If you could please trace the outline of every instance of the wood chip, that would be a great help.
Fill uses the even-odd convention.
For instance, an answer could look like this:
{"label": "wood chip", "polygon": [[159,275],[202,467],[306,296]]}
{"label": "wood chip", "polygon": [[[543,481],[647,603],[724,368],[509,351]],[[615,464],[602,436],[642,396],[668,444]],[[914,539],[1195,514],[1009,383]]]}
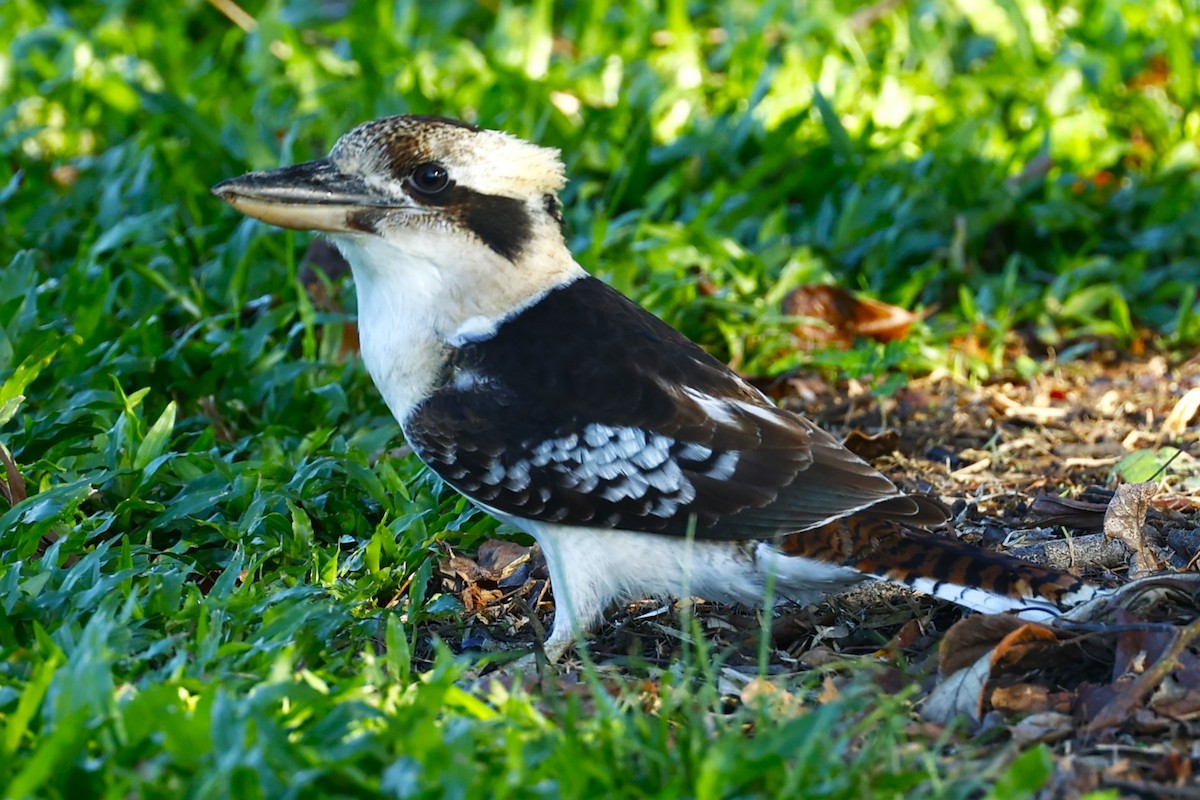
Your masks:
{"label": "wood chip", "polygon": [[1068,413],[1067,409],[1058,407],[1023,405],[998,392],[991,395],[992,402],[1002,413],[1005,418],[1037,424],[1046,424],[1060,420]]}
{"label": "wood chip", "polygon": [[962,480],[986,471],[990,467],[992,462],[990,458],[984,458],[954,471],[949,475],[956,480]]}

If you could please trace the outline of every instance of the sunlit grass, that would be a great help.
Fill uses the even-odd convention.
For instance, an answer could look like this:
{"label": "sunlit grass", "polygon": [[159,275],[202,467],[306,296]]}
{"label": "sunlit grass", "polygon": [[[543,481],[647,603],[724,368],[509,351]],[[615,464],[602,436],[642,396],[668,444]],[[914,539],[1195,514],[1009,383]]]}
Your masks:
{"label": "sunlit grass", "polygon": [[[707,664],[686,660],[666,675],[573,689],[500,688],[432,642],[429,633],[462,611],[435,576],[442,541],[469,550],[496,528],[398,452],[399,431],[342,338],[354,296],[339,279],[328,286],[338,306],[317,304],[298,279],[308,239],[241,219],[207,194],[218,179],[323,154],[338,135],[364,119],[401,112],[452,114],[561,148],[572,182],[564,195],[571,246],[583,264],[748,373],[765,376],[800,368],[854,376],[886,392],[902,374],[940,368],[975,379],[1015,367],[1004,359],[1018,333],[1036,351],[1096,340],[1184,353],[1199,341],[1196,66],[1197,18],[1171,2],[886,4],[667,3],[660,9],[590,0],[572,4],[270,2],[243,8],[253,23],[208,4],[63,4],[10,0],[0,7],[0,406],[0,436],[29,497],[0,504],[0,780],[7,796],[605,796],[968,796],[1006,771],[1008,759],[964,767],[925,732],[910,728],[907,702],[869,687],[821,703],[809,677],[783,680],[791,706],[730,708]],[[893,303],[936,311],[903,342],[808,354],[795,350],[779,302],[792,287],[831,281]],[[1032,749],[1006,773],[1015,797],[1045,781],[1045,751]]]}

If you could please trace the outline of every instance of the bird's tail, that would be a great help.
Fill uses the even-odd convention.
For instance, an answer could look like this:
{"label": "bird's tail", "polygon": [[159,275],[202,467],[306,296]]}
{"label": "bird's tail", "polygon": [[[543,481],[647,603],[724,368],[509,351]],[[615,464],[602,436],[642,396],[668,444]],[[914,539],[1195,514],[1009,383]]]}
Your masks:
{"label": "bird's tail", "polygon": [[779,544],[785,554],[848,567],[981,612],[994,613],[1013,611],[1028,619],[1048,619],[1100,595],[1104,590],[1071,574],[973,546],[946,536],[908,528],[895,521],[866,513],[836,520],[818,528],[790,535]]}

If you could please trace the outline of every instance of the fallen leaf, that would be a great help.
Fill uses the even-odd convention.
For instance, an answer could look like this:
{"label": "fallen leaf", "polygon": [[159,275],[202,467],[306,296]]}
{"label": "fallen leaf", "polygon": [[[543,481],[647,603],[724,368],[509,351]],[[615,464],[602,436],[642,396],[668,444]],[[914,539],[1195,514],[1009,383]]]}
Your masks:
{"label": "fallen leaf", "polygon": [[450,558],[439,561],[439,572],[448,577],[454,577],[471,584],[481,578],[481,571],[473,560],[457,554],[451,554]]}
{"label": "fallen leaf", "polygon": [[896,450],[900,443],[900,435],[896,430],[892,429],[881,431],[875,434],[868,434],[856,429],[849,432],[843,440],[843,445],[857,456],[869,462],[890,454]]}
{"label": "fallen leaf", "polygon": [[1146,699],[1181,662],[1181,657],[1193,643],[1200,639],[1200,620],[1179,630],[1169,650],[1150,667],[1135,679],[1125,684],[1126,688],[1116,693],[1112,699],[1095,713],[1084,727],[1085,731],[1091,732],[1121,725],[1132,717],[1134,713],[1142,708]]}
{"label": "fallen leaf", "polygon": [[1117,636],[1113,660],[1113,670],[1112,675],[1114,682],[1125,676],[1133,677],[1142,673],[1149,664],[1155,663],[1170,646],[1175,636],[1175,632],[1166,626],[1152,627],[1135,625],[1140,620],[1137,616],[1124,609],[1119,609],[1115,618],[1117,623],[1129,626]]}
{"label": "fallen leaf", "polygon": [[1200,719],[1200,690],[1181,687],[1173,677],[1165,680],[1150,699],[1150,706],[1155,712],[1175,720],[1191,720]]}
{"label": "fallen leaf", "polygon": [[1190,390],[1181,397],[1166,418],[1162,426],[1163,432],[1175,436],[1182,435],[1200,410],[1200,386]]}
{"label": "fallen leaf", "polygon": [[808,669],[815,669],[833,664],[843,664],[855,657],[846,654],[838,653],[824,646],[816,646],[802,653],[797,660],[800,665]]}
{"label": "fallen leaf", "polygon": [[1105,513],[1103,529],[1106,537],[1110,539],[1118,539],[1125,543],[1135,555],[1135,573],[1151,572],[1160,568],[1159,561],[1145,535],[1145,521],[1151,500],[1157,491],[1157,485],[1151,482],[1124,484],[1119,486]]}
{"label": "fallen leaf", "polygon": [[1074,732],[1074,724],[1072,719],[1068,714],[1052,711],[1045,711],[1031,715],[1010,726],[1010,731],[1015,740],[1022,743],[1029,744],[1037,742],[1053,742],[1065,738]]}
{"label": "fallen leaf", "polygon": [[1027,623],[1012,615],[997,615],[975,614],[967,617],[955,623],[946,633],[939,648],[939,674],[949,676],[970,665],[983,655],[988,654],[1009,634]]}
{"label": "fallen leaf", "polygon": [[0,493],[7,501],[10,507],[27,499],[27,491],[26,482],[17,467],[8,450],[4,445],[0,443],[0,460],[3,464],[4,470],[4,476],[0,483]]}
{"label": "fallen leaf", "polygon": [[1138,483],[1155,480],[1171,462],[1180,457],[1181,453],[1177,448],[1166,446],[1154,449],[1140,449],[1128,454],[1115,464],[1110,473],[1112,479],[1130,483]]}
{"label": "fallen leaf", "polygon": [[1049,709],[1051,693],[1046,687],[1028,683],[1020,683],[1010,686],[998,687],[991,692],[990,703],[993,708],[1004,711],[1025,713],[1045,711]]}
{"label": "fallen leaf", "polygon": [[522,585],[530,576],[534,562],[535,548],[520,545],[510,541],[490,539],[480,545],[477,555],[476,562],[482,575],[502,588],[511,588]]}
{"label": "fallen leaf", "polygon": [[1066,408],[1059,407],[1026,405],[1013,400],[998,390],[989,395],[993,405],[1002,413],[1005,418],[1034,424],[1043,425],[1060,420],[1069,412]]}
{"label": "fallen leaf", "polygon": [[1054,631],[1045,626],[1026,622],[1012,615],[974,615],[953,625],[943,639],[939,652],[939,672],[944,678],[930,693],[922,710],[923,717],[929,721],[947,722],[959,715],[965,715],[977,723],[981,720],[985,704],[987,684],[995,672],[1022,661],[1031,650],[1046,647],[1059,648],[1059,640]]}
{"label": "fallen leaf", "polygon": [[466,611],[472,613],[485,609],[503,596],[504,592],[497,589],[484,589],[479,584],[472,582],[467,584],[465,588],[460,594],[460,598]]}
{"label": "fallen leaf", "polygon": [[1167,783],[1174,786],[1187,786],[1193,777],[1194,771],[1191,758],[1186,754],[1174,751],[1163,754],[1163,757],[1151,772],[1149,777],[1153,780]]}
{"label": "fallen leaf", "polygon": [[1030,511],[1039,517],[1039,522],[1054,526],[1062,526],[1074,529],[1099,530],[1103,528],[1103,518],[1107,508],[1106,504],[1049,495],[1038,495],[1031,504]]}
{"label": "fallen leaf", "polygon": [[762,708],[770,712],[771,716],[777,718],[798,716],[807,712],[802,699],[796,695],[781,688],[761,677],[755,677],[748,682],[740,693],[740,698],[743,704],[749,707],[755,707]]}
{"label": "fallen leaf", "polygon": [[787,315],[812,319],[825,324],[800,324],[793,331],[802,342],[850,344],[855,338],[863,337],[882,342],[896,341],[906,337],[913,323],[923,317],[904,309],[857,295],[837,286],[815,284],[798,287],[783,299],[782,312]]}
{"label": "fallen leaf", "polygon": [[959,669],[936,685],[921,705],[920,714],[927,721],[947,724],[960,716],[965,716],[977,724],[982,718],[985,688],[991,671],[992,655],[990,650],[981,655],[968,667]]}
{"label": "fallen leaf", "polygon": [[924,633],[923,627],[920,619],[914,618],[905,623],[879,651],[883,653],[898,654],[912,647]]}
{"label": "fallen leaf", "polygon": [[840,692],[833,679],[832,675],[826,674],[823,678],[821,691],[816,698],[817,702],[823,705],[832,703],[837,701],[840,696]]}

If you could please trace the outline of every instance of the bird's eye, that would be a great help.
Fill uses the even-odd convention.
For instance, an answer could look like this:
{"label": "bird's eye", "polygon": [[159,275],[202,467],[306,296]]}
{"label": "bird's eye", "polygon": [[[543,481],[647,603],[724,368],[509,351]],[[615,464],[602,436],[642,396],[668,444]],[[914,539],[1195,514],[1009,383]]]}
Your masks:
{"label": "bird's eye", "polygon": [[435,161],[416,166],[410,177],[410,181],[414,188],[423,193],[432,194],[440,192],[447,188],[450,182],[449,174],[445,167]]}

